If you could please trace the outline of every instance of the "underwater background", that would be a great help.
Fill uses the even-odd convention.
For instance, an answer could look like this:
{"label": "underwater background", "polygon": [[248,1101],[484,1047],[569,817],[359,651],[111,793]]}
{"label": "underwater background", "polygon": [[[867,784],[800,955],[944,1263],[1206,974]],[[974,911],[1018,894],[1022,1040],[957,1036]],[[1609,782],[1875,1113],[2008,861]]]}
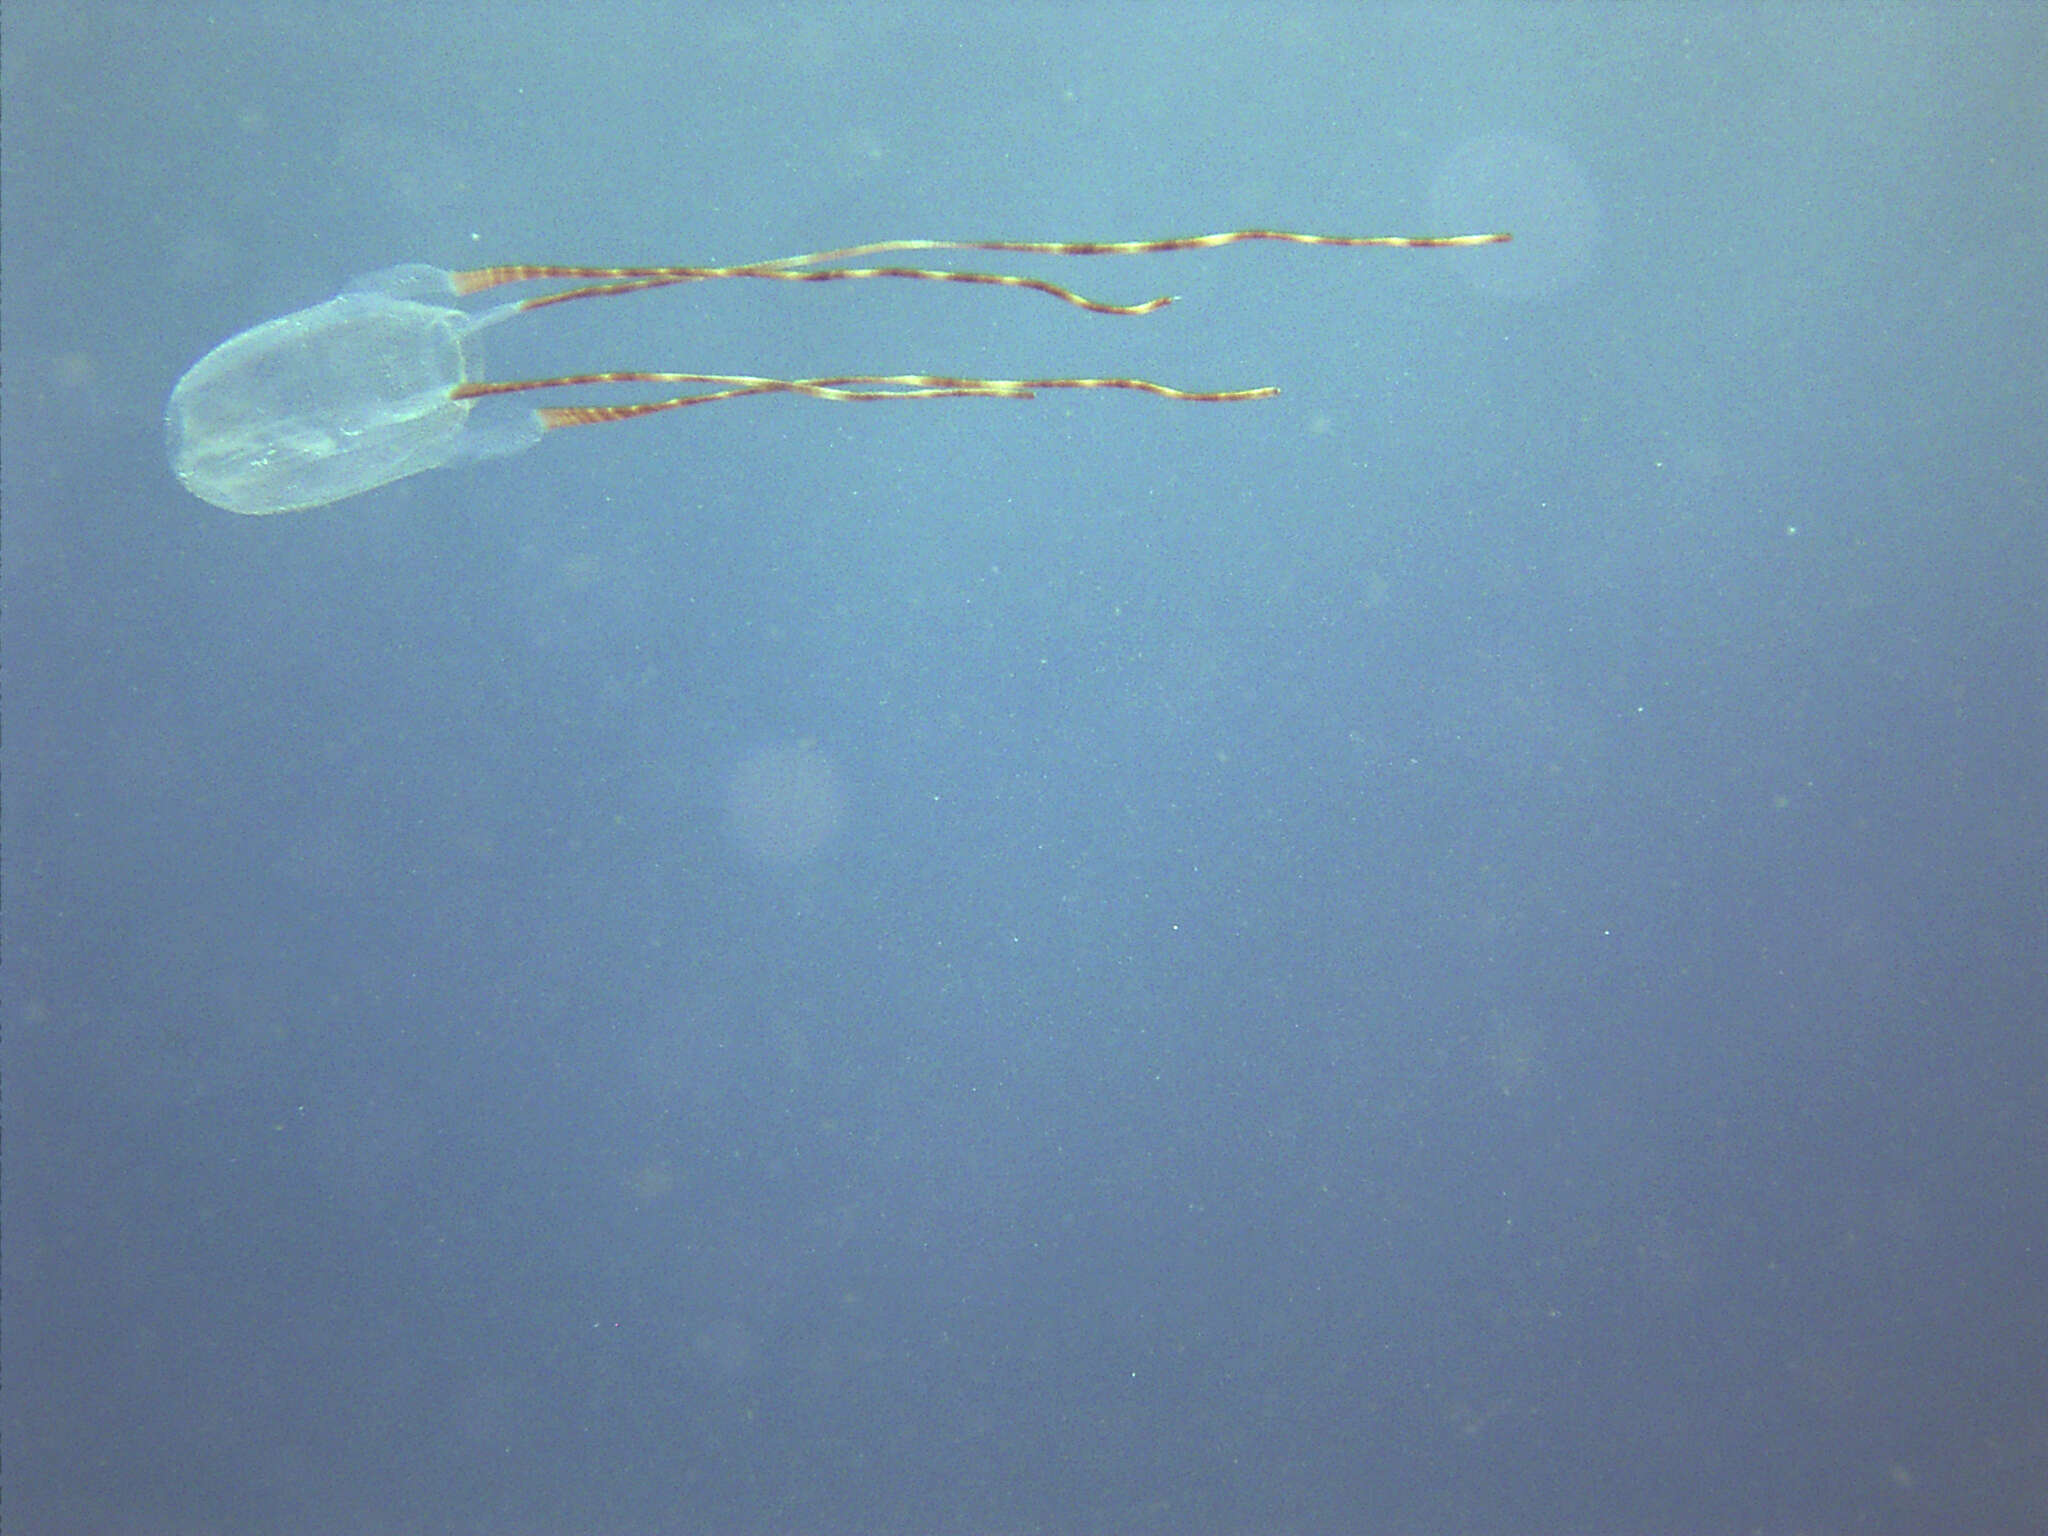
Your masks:
{"label": "underwater background", "polygon": [[[2048,1523],[2048,23],[2037,5],[78,4],[9,0],[4,20],[4,1519],[9,1536],[265,1533],[2030,1532]],[[400,262],[735,263],[892,238],[1123,240],[1250,226],[1370,235],[1513,231],[1506,247],[1376,251],[1252,245],[1148,257],[961,257],[1163,313],[1093,316],[1030,292],[922,283],[706,283],[520,315],[478,338],[489,378],[638,368],[755,374],[1128,375],[1278,398],[1214,406],[1111,393],[853,405],[771,396],[572,432],[306,512],[239,518],[188,496],[166,466],[165,398],[217,342]]]}

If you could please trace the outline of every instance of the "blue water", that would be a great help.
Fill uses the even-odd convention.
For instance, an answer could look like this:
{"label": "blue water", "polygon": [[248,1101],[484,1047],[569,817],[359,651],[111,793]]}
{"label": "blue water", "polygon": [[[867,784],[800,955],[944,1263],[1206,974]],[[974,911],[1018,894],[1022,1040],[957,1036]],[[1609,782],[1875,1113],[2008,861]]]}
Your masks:
{"label": "blue water", "polygon": [[[2048,28],[2038,7],[707,6],[91,7],[9,1],[5,35],[4,1523],[9,1536],[163,1533],[2036,1532],[2048,1522],[2048,244]],[[1194,389],[1279,385],[1279,399],[1224,407],[1107,394],[854,406],[772,397],[549,436],[529,453],[416,477],[321,511],[237,518],[188,497],[166,468],[161,412],[174,381],[217,341],[401,261],[734,262],[898,236],[1117,240],[1256,225],[1372,234],[1512,228],[1513,246],[1433,251],[1244,247],[1141,259],[969,261],[1174,308],[1137,320],[1087,315],[1029,293],[918,284],[711,284],[525,315],[484,338],[493,377],[632,367],[756,373],[1135,374]]]}

